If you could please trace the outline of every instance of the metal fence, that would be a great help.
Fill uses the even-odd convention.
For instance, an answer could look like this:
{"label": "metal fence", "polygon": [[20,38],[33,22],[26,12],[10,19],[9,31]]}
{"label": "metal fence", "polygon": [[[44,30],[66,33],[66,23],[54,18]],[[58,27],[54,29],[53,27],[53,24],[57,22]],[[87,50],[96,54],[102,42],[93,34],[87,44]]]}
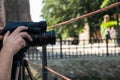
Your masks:
{"label": "metal fence", "polygon": [[[67,40],[55,42],[57,43],[54,45],[47,45],[46,47],[47,55],[46,53],[47,59],[53,59],[68,58],[75,58],[83,56],[89,56],[87,57],[92,56],[119,56],[120,54],[120,48],[119,44],[120,40],[119,39],[115,39],[113,40],[90,40],[92,41],[84,40],[80,40],[76,42],[78,43],[73,42],[75,43],[71,42],[73,41]],[[42,48],[41,46],[39,47],[30,47],[26,53],[26,57],[30,60],[40,60],[42,56]]]}

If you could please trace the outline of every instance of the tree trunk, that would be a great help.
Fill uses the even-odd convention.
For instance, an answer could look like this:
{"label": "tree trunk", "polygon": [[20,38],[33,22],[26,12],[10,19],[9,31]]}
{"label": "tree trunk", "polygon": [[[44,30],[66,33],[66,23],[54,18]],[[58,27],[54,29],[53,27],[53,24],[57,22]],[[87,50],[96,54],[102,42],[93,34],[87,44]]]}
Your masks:
{"label": "tree trunk", "polygon": [[30,13],[29,0],[5,0],[5,6],[6,18],[6,22],[21,21],[19,22],[27,21],[25,22],[31,21]]}

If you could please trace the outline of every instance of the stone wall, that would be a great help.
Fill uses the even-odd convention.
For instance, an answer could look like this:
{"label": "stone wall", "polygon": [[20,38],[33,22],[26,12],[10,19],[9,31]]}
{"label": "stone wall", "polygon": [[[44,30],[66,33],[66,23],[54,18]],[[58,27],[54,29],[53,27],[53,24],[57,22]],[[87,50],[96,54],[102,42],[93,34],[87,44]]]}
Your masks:
{"label": "stone wall", "polygon": [[85,23],[84,30],[84,32],[79,35],[79,37],[80,43],[78,44],[83,44],[82,40],[83,41],[86,43],[89,43],[90,36],[90,32],[89,25],[88,23]]}

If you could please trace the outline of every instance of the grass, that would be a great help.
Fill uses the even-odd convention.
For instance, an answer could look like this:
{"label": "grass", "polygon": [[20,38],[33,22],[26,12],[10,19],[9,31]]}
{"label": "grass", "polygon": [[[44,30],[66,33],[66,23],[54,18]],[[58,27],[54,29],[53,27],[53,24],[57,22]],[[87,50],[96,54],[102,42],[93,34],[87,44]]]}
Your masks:
{"label": "grass", "polygon": [[[120,58],[119,56],[115,56],[113,57],[85,57],[77,58],[61,59],[52,59],[48,61],[48,66],[54,70],[72,79],[73,80],[120,80]],[[39,74],[40,75],[41,73],[41,68],[34,65],[31,65],[34,70],[37,70],[34,72],[39,72],[35,75]],[[48,73],[48,76],[49,80],[53,80],[53,77],[57,77],[57,76],[50,73]],[[39,62],[38,60],[37,64]],[[40,77],[42,76],[38,76]],[[60,80],[62,80],[61,78]]]}

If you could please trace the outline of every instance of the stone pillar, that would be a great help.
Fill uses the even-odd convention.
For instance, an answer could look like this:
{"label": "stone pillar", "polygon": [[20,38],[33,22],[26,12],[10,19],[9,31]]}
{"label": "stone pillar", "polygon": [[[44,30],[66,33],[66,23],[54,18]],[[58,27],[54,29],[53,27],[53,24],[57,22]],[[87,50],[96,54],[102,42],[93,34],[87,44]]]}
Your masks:
{"label": "stone pillar", "polygon": [[3,27],[5,25],[6,21],[5,19],[6,19],[5,15],[5,11],[4,0],[0,0],[0,27]]}
{"label": "stone pillar", "polygon": [[84,28],[84,32],[79,35],[79,36],[80,43],[78,44],[89,43],[90,37],[90,31],[89,24],[87,23],[85,23]]}
{"label": "stone pillar", "polygon": [[17,22],[15,21],[23,22],[27,22],[31,21],[30,10],[29,0],[5,0],[5,4],[6,18],[6,22]]}

